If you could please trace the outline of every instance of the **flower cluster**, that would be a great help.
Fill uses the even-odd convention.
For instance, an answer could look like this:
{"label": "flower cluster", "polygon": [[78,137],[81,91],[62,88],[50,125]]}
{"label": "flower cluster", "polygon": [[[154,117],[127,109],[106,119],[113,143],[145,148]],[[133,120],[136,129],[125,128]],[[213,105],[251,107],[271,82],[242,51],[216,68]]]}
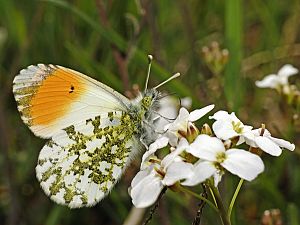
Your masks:
{"label": "flower cluster", "polygon": [[211,43],[210,46],[205,46],[202,48],[202,52],[204,60],[204,61],[209,68],[213,73],[214,74],[220,74],[224,69],[228,61],[229,55],[229,51],[226,49],[221,49],[219,43],[214,41],[214,42]]}
{"label": "flower cluster", "polygon": [[[293,151],[295,148],[294,144],[284,140],[272,137],[269,131],[263,126],[257,129],[253,129],[253,127],[245,125],[236,117],[235,113],[230,114],[225,111],[219,111],[209,118],[213,120],[212,129],[205,123],[200,131],[193,122],[198,120],[213,109],[215,105],[211,105],[198,109],[189,113],[185,108],[181,108],[177,117],[173,122],[164,126],[164,133],[153,143],[149,147],[143,156],[140,170],[133,179],[129,191],[134,205],[140,208],[147,207],[153,204],[157,199],[164,187],[173,188],[180,186],[194,186],[207,181],[211,182],[216,187],[223,176],[227,171],[248,181],[251,181],[264,171],[264,165],[259,155],[253,153],[253,149],[260,149],[265,152],[274,156],[279,156],[284,148]],[[168,149],[168,153],[162,157],[158,157],[157,151],[163,148]],[[249,149],[246,150],[239,148],[242,143],[249,145]]]}

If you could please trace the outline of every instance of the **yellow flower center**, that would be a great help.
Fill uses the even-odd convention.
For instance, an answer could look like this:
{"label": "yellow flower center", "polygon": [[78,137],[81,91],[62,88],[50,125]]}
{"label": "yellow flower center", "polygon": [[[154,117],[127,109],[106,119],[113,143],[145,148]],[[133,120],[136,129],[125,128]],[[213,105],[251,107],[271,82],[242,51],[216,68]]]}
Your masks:
{"label": "yellow flower center", "polygon": [[217,163],[221,164],[221,163],[225,161],[226,157],[226,156],[225,152],[221,152],[217,153],[216,157]]}
{"label": "yellow flower center", "polygon": [[240,121],[236,122],[232,121],[232,125],[234,130],[235,131],[240,134],[241,132],[242,134],[243,128],[242,123]]}

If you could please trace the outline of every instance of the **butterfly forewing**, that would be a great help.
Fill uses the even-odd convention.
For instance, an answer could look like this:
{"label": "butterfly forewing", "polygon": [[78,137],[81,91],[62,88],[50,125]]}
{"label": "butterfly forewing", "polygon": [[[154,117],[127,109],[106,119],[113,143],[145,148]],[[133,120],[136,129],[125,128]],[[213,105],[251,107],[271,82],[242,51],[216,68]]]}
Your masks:
{"label": "butterfly forewing", "polygon": [[109,87],[85,75],[70,69],[58,66],[40,64],[36,66],[30,66],[26,69],[21,70],[20,74],[17,75],[14,80],[13,90],[22,119],[36,135],[45,138],[51,138],[57,132],[66,127],[71,125],[76,121],[81,121],[98,115],[102,112],[110,112],[116,110],[126,111],[129,104],[129,100]]}
{"label": "butterfly forewing", "polygon": [[83,122],[67,127],[53,137],[43,148],[40,153],[37,167],[36,168],[37,177],[46,194],[57,203],[67,205],[72,208],[76,208],[84,206],[92,206],[103,198],[111,189],[120,177],[131,156],[133,146],[138,146],[137,141],[134,136],[136,129],[136,124],[131,120],[129,115],[125,112],[119,111],[114,111],[107,113],[103,113],[99,116],[88,119]]}

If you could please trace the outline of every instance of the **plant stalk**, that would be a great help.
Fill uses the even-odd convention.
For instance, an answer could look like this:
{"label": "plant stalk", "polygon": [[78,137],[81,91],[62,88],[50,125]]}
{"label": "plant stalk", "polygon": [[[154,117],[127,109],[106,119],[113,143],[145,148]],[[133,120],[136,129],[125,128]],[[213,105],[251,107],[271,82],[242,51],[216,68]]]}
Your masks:
{"label": "plant stalk", "polygon": [[224,225],[231,225],[230,219],[226,212],[225,208],[223,204],[223,202],[218,189],[214,185],[210,185],[210,188],[215,198],[215,200],[217,204],[218,210],[219,208],[219,213],[221,220],[223,224]]}
{"label": "plant stalk", "polygon": [[244,181],[244,179],[240,179],[240,180],[236,189],[230,203],[228,211],[228,215],[229,219],[230,219],[232,211],[234,205],[239,192]]}
{"label": "plant stalk", "polygon": [[206,203],[217,212],[219,213],[219,211],[213,203],[207,199],[200,195],[182,186],[180,186],[178,187],[180,191],[191,195],[205,202]]}

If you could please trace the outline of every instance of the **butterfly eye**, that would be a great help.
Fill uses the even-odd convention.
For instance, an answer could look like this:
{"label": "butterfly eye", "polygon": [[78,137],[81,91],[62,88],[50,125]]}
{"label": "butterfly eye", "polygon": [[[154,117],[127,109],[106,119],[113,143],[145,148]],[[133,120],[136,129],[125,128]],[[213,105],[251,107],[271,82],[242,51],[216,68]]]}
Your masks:
{"label": "butterfly eye", "polygon": [[145,96],[142,100],[142,104],[144,108],[148,109],[150,107],[153,97],[151,96]]}

